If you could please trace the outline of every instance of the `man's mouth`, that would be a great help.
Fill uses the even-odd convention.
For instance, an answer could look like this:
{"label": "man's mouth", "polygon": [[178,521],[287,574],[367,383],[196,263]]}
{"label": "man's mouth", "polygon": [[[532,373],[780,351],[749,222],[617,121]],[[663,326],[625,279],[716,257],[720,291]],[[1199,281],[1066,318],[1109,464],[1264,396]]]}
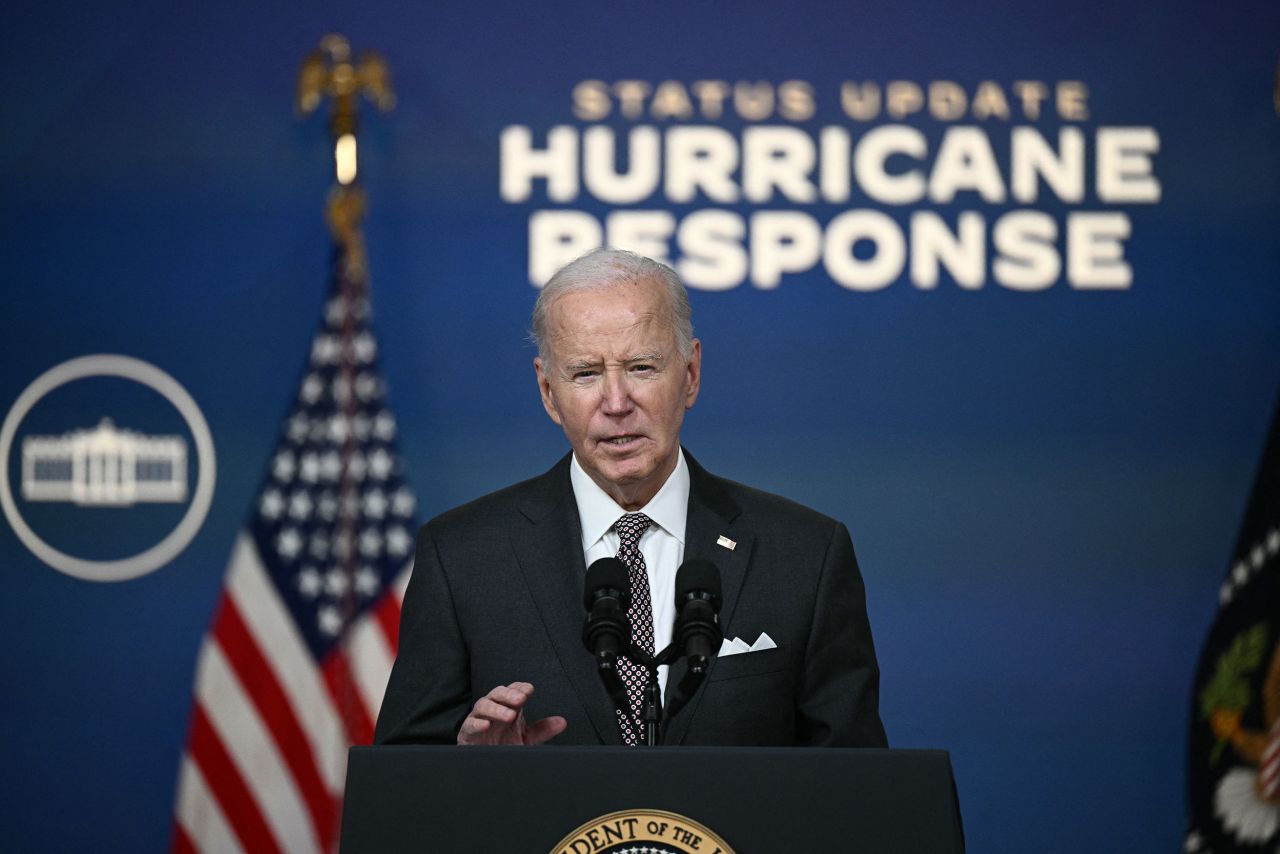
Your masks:
{"label": "man's mouth", "polygon": [[639,440],[642,437],[632,434],[613,437],[603,440],[603,443],[615,447],[625,447]]}

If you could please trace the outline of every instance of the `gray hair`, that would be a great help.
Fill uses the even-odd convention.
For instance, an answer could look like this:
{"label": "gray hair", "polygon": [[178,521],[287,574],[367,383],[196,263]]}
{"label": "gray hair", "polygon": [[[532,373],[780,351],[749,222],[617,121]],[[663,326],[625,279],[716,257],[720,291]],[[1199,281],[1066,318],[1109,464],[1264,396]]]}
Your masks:
{"label": "gray hair", "polygon": [[548,315],[554,302],[565,293],[602,289],[624,284],[652,281],[662,286],[666,294],[677,349],[682,359],[689,360],[693,347],[692,311],[687,291],[679,276],[671,267],[630,251],[601,247],[584,254],[557,271],[539,293],[533,310],[531,339],[536,344],[540,358],[546,356]]}

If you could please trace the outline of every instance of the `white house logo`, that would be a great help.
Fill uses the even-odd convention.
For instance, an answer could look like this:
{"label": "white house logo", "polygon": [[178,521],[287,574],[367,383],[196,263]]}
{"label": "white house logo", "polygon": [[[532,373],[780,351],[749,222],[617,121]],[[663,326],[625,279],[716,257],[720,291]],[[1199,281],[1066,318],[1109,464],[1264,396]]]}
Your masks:
{"label": "white house logo", "polygon": [[[138,359],[117,355],[93,355],[67,361],[42,374],[20,394],[0,427],[0,459],[5,466],[0,482],[0,507],[21,542],[45,563],[66,574],[94,581],[119,581],[137,577],[164,566],[188,545],[205,519],[211,503],[215,479],[215,457],[211,433],[196,403],[181,385],[164,371]],[[21,439],[20,492],[24,508],[13,497],[11,454],[23,421],[50,393],[76,382],[96,378],[125,380],[157,394],[180,416],[190,437],[171,431],[151,433],[141,429],[131,420],[146,417],[120,402],[123,412],[81,414],[61,432],[33,432]],[[87,536],[75,536],[87,527],[83,517],[58,518],[63,540],[75,540],[80,547],[52,545],[50,533],[32,521],[39,511],[47,517],[59,504],[67,508],[63,515],[94,511],[112,513],[131,508],[130,513],[147,512],[138,505],[184,505],[185,513],[151,544],[124,557],[101,559],[78,556],[70,552],[83,550]],[[194,446],[195,486],[189,487],[190,447]],[[122,527],[114,516],[109,523],[113,531]],[[84,407],[75,401],[74,411],[82,412]],[[182,508],[166,511],[176,516]]]}
{"label": "white house logo", "polygon": [[110,418],[104,418],[94,430],[81,429],[58,436],[32,436],[24,439],[22,447],[22,495],[28,501],[62,501],[91,506],[130,506],[139,502],[162,503],[181,503],[187,499],[187,444],[181,436],[150,436],[116,428]]}

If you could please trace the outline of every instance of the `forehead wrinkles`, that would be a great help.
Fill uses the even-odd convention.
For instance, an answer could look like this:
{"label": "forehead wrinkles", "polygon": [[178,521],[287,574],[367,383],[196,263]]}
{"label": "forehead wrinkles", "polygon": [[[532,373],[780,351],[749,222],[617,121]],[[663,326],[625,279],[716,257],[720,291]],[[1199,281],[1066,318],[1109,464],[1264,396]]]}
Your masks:
{"label": "forehead wrinkles", "polygon": [[564,317],[565,312],[553,311],[550,340],[552,355],[556,360],[611,359],[624,360],[640,354],[658,352],[665,353],[671,348],[674,333],[665,317],[665,312],[655,311],[628,313],[615,319],[610,317],[615,312],[604,312],[589,309],[571,318]]}

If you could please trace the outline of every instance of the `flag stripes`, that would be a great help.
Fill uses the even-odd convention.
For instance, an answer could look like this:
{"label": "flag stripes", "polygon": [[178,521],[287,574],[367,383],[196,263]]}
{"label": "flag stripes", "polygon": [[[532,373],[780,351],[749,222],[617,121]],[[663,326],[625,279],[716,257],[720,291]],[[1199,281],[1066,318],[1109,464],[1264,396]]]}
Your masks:
{"label": "flag stripes", "polygon": [[183,854],[198,851],[193,839],[201,839],[208,851],[234,852],[241,847],[235,833],[227,821],[222,809],[215,800],[203,775],[193,759],[188,755],[183,758],[180,773],[180,789],[187,795],[179,801],[174,850]]}
{"label": "flag stripes", "polygon": [[329,835],[335,823],[336,807],[332,793],[322,777],[301,725],[273,673],[245,628],[231,599],[224,599],[221,613],[215,623],[214,637],[232,666],[241,686],[254,685],[256,689],[252,701],[280,752],[306,806],[323,847],[328,847]]}
{"label": "flag stripes", "polygon": [[[254,544],[243,536],[237,544],[225,592],[198,667],[198,703],[188,753],[183,759],[174,850],[333,851],[336,844],[347,745],[368,742],[394,658],[395,637],[386,626],[397,626],[405,583],[391,584],[382,600],[349,630],[349,650],[334,652],[322,666],[323,681],[314,669],[289,665],[307,655],[300,640],[278,616],[282,609],[262,575]],[[346,730],[341,726],[342,710],[350,723]],[[236,816],[234,826],[227,824],[227,814]],[[216,780],[212,792],[205,775]]]}
{"label": "flag stripes", "polygon": [[242,536],[238,541],[228,578],[228,593],[259,648],[268,651],[273,673],[298,717],[328,788],[334,790],[340,789],[345,773],[345,746],[342,726],[302,639],[289,621],[286,610],[266,576],[251,540]]}

